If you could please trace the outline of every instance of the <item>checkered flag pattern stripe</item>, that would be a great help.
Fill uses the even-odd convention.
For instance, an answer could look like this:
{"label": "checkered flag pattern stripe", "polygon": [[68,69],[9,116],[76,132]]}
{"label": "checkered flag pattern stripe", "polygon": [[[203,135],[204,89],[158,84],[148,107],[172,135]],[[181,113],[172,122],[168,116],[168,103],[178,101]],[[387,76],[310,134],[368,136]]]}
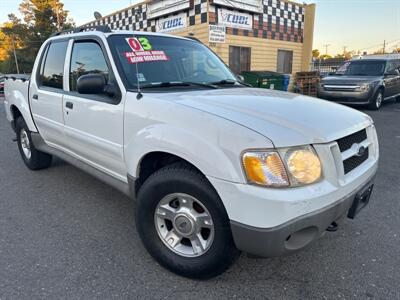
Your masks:
{"label": "checkered flag pattern stripe", "polygon": [[[234,28],[227,28],[227,34],[243,36],[248,36],[303,43],[304,17],[304,9],[303,5],[292,2],[288,2],[280,0],[263,0],[263,13],[253,13],[253,30],[246,30]],[[108,25],[111,29],[147,31],[156,31],[156,19],[147,19],[147,4],[140,4],[123,10],[122,10],[98,20],[90,22],[86,26]],[[213,5],[213,0],[209,0],[209,6],[206,0],[190,0],[190,8],[187,12],[188,21],[188,25],[192,26],[196,25],[196,16],[200,14],[200,23],[204,23],[217,24],[217,6]]]}

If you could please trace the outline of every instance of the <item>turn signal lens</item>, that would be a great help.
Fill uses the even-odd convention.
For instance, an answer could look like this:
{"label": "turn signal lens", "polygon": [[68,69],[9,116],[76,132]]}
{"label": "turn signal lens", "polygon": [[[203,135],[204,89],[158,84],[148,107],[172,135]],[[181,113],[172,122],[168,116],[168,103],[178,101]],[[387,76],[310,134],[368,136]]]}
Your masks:
{"label": "turn signal lens", "polygon": [[287,153],[287,157],[286,161],[289,173],[298,183],[303,184],[309,184],[318,181],[321,177],[322,170],[320,161],[318,157],[314,151],[311,147],[307,147],[300,149],[291,151]]}
{"label": "turn signal lens", "polygon": [[281,159],[277,152],[248,152],[243,155],[243,163],[245,172],[248,180],[253,183],[262,185],[271,186],[288,186],[289,182],[288,177]]}

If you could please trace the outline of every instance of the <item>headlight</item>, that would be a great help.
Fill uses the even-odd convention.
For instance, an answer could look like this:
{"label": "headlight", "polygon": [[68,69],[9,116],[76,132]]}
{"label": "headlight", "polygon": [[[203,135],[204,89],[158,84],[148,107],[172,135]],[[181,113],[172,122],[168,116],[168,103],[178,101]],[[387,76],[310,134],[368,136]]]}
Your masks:
{"label": "headlight", "polygon": [[[320,161],[314,150],[311,146],[300,147],[267,151],[252,151],[243,153],[243,165],[247,178],[250,183],[273,187],[278,187],[299,186],[313,183],[318,181],[322,175],[322,169]],[[285,158],[282,161],[281,157]]]}
{"label": "headlight", "polygon": [[288,151],[285,156],[285,160],[287,165],[288,170],[291,176],[291,181],[292,185],[299,185],[310,184],[318,181],[321,177],[322,170],[320,160],[315,152],[312,147],[308,146],[297,149]]}
{"label": "headlight", "polygon": [[367,83],[363,83],[365,84],[360,84],[357,88],[356,90],[359,91],[366,91],[370,89],[371,85]]}

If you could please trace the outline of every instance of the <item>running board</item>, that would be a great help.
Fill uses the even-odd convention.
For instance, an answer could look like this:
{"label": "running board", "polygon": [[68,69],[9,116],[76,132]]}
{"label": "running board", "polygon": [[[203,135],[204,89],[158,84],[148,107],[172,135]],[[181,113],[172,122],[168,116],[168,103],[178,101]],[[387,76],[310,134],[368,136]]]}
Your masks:
{"label": "running board", "polygon": [[58,157],[70,164],[83,171],[91,175],[101,181],[111,186],[124,194],[129,197],[131,197],[135,194],[131,193],[130,185],[112,176],[107,174],[88,164],[78,159],[67,154],[62,151],[48,145],[46,143],[40,135],[39,133],[31,132],[32,141],[36,149],[41,151]]}

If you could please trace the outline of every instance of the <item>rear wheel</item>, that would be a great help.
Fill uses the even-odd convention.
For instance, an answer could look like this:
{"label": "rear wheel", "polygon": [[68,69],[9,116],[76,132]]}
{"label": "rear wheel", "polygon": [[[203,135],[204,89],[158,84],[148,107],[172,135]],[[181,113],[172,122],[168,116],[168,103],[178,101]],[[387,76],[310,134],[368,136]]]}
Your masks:
{"label": "rear wheel", "polygon": [[376,110],[380,109],[380,108],[382,105],[384,95],[383,94],[383,90],[381,89],[379,89],[376,93],[374,97],[370,99],[370,101],[369,106],[368,104],[369,109]]}
{"label": "rear wheel", "polygon": [[29,169],[33,170],[37,170],[46,168],[50,166],[52,161],[52,156],[46,153],[41,152],[36,149],[32,141],[31,134],[23,118],[19,117],[16,121],[16,130],[18,147],[22,158],[25,164]]}
{"label": "rear wheel", "polygon": [[230,228],[230,223],[224,207],[219,197],[213,188],[203,175],[189,166],[179,164],[165,167],[155,173],[147,179],[139,191],[137,199],[136,216],[136,223],[138,231],[144,245],[150,254],[162,265],[173,272],[183,276],[199,279],[211,278],[224,272],[233,263],[240,253],[235,247]]}

